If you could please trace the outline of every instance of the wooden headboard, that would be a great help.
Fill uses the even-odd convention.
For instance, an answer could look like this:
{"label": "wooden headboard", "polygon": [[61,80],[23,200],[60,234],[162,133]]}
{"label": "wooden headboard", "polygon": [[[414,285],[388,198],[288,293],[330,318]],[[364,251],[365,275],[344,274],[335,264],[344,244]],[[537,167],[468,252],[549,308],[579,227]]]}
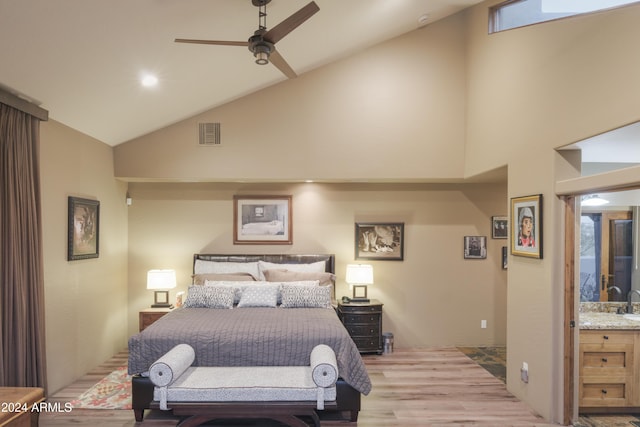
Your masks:
{"label": "wooden headboard", "polygon": [[194,268],[196,260],[223,262],[255,262],[260,260],[273,263],[286,264],[304,264],[317,262],[321,261],[325,261],[325,271],[331,273],[335,273],[335,255],[331,254],[310,254],[306,255],[284,254],[194,254]]}

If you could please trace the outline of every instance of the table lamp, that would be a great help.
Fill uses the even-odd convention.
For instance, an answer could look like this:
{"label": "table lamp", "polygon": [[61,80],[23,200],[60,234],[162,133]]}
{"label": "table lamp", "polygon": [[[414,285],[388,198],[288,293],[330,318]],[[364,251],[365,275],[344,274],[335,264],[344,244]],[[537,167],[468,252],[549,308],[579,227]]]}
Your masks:
{"label": "table lamp", "polygon": [[368,302],[370,301],[367,296],[367,285],[373,284],[373,269],[371,265],[361,264],[348,264],[346,271],[346,282],[349,283],[353,290],[353,297],[351,301],[358,302]]}
{"label": "table lamp", "polygon": [[168,289],[176,288],[176,274],[175,270],[160,270],[157,269],[153,270],[149,270],[147,274],[147,290],[154,290],[154,304],[150,307],[155,308],[172,308],[173,306],[169,302],[169,293]]}

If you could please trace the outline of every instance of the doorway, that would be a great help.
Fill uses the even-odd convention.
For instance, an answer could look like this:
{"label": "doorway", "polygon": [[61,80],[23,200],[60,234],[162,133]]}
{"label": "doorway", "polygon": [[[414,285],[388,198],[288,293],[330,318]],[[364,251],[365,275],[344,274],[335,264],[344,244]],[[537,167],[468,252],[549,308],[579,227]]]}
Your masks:
{"label": "doorway", "polygon": [[581,212],[580,229],[580,302],[600,302],[625,301],[628,294],[631,289],[631,279],[633,248],[633,220],[631,210],[593,210]]}

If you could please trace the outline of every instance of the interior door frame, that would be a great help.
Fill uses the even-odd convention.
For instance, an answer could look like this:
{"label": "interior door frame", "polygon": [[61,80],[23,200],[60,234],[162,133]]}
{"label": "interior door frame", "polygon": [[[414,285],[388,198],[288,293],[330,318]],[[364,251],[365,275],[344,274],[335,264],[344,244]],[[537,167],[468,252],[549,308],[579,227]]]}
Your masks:
{"label": "interior door frame", "polygon": [[564,338],[563,363],[564,376],[563,387],[563,425],[567,426],[572,424],[574,411],[577,409],[575,405],[575,350],[576,346],[575,339],[577,322],[576,315],[575,273],[576,241],[577,230],[579,226],[577,203],[578,197],[572,195],[563,197],[565,210],[564,223],[565,234],[564,257],[564,314],[563,330]]}
{"label": "interior door frame", "polygon": [[[579,234],[580,220],[579,213],[581,212],[578,205],[582,193],[578,194],[572,194],[558,195],[564,204],[564,230],[565,236],[564,243],[564,309],[563,332],[564,336],[563,357],[563,410],[562,421],[563,425],[568,426],[572,424],[574,411],[578,411],[575,389],[577,373],[576,368],[576,345],[579,345],[579,340],[576,340],[577,330],[579,321],[576,310],[577,306],[575,284],[576,262],[576,253],[577,249],[576,238]],[[626,187],[598,188],[599,192],[612,192],[638,189],[637,184]]]}

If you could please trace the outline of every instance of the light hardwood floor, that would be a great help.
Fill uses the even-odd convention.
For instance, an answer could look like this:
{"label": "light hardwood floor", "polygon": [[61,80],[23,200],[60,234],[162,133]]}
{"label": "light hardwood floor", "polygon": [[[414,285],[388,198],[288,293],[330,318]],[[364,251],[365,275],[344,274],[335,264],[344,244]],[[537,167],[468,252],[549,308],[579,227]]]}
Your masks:
{"label": "light hardwood floor", "polygon": [[[535,415],[528,406],[509,393],[503,383],[455,348],[397,349],[392,354],[377,356],[363,356],[373,384],[373,391],[363,399],[357,427],[393,427],[484,426],[500,427],[549,426],[543,419]],[[146,411],[144,423],[136,423],[131,410],[89,410],[75,409],[68,413],[43,413],[40,418],[40,426],[147,426],[154,427],[175,426],[177,419],[162,413]],[[126,363],[126,351],[70,386],[50,397],[51,402],[69,402],[117,367]],[[322,426],[356,426],[342,421],[323,421]],[[265,427],[265,423],[247,425]]]}

